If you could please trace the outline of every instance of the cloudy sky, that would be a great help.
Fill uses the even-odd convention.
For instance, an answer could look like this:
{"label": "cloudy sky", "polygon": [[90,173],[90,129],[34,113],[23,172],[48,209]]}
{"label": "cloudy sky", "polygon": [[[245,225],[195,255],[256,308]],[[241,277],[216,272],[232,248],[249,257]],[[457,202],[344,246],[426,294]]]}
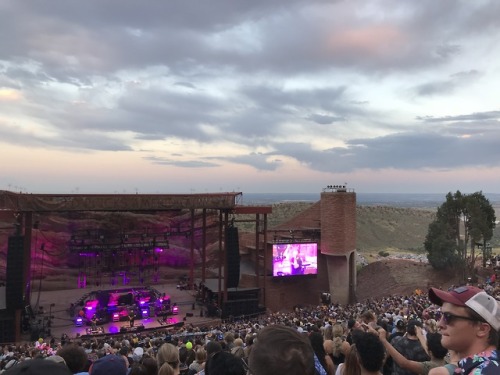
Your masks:
{"label": "cloudy sky", "polygon": [[227,191],[258,192],[320,192],[326,185],[346,183],[358,192],[445,193],[449,191],[500,193],[500,1],[405,0],[211,0],[155,1],[105,0],[1,0],[0,9],[0,189],[38,193],[197,193]]}

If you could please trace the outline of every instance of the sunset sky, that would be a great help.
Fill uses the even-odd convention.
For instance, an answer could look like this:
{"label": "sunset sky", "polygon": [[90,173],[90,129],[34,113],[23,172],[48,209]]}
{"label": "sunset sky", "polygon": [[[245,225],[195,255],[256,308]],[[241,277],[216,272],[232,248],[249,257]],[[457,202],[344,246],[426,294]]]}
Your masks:
{"label": "sunset sky", "polygon": [[226,191],[259,192],[318,192],[328,185],[345,184],[359,192],[444,193],[450,191],[500,193],[500,1],[474,0],[379,0],[279,0],[141,1],[119,0],[1,0],[0,9],[0,189],[32,193],[197,193]]}

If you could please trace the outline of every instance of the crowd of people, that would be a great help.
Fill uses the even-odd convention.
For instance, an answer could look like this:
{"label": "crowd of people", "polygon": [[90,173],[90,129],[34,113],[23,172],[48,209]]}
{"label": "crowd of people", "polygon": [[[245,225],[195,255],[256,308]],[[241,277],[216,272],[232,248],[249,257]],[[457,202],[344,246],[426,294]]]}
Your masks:
{"label": "crowd of people", "polygon": [[386,297],[344,306],[337,304],[323,304],[316,306],[298,306],[292,311],[271,313],[253,318],[223,322],[214,327],[186,325],[172,329],[92,338],[70,337],[63,335],[60,339],[54,338],[4,346],[0,356],[0,371],[8,375],[22,374],[157,375],[195,374],[242,375],[299,374],[303,375],[428,374],[500,374],[499,342],[500,316],[499,288],[494,284],[485,289],[466,285],[445,290],[432,288],[427,292],[417,291],[411,295]]}

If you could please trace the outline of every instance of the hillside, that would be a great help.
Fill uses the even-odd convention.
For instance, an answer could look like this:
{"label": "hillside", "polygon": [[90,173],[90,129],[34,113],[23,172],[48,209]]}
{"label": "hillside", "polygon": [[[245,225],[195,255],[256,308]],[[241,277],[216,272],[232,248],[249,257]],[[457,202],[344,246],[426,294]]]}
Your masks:
{"label": "hillside", "polygon": [[[435,217],[435,209],[427,208],[407,208],[388,206],[366,206],[358,205],[356,209],[357,220],[357,248],[360,253],[375,253],[380,251],[423,252],[423,244],[429,225]],[[272,205],[273,213],[268,215],[268,225],[269,231],[295,217],[302,217],[304,221],[310,219],[307,213],[308,209],[315,209],[315,203],[305,202],[285,202]],[[490,241],[494,249],[500,247],[500,226],[496,226],[493,237]],[[253,223],[238,223],[241,231],[253,231]],[[500,214],[500,207],[497,203],[494,207],[497,213],[497,219]],[[296,225],[300,226],[300,220],[292,220]],[[254,218],[250,214],[249,219]]]}
{"label": "hillside", "polygon": [[378,298],[385,296],[396,294],[408,295],[412,294],[414,290],[418,288],[426,292],[430,286],[445,287],[457,283],[458,279],[453,273],[434,270],[429,264],[401,259],[384,259],[380,261],[374,262],[363,268],[358,272],[357,279],[357,300],[361,302],[369,298]]}
{"label": "hillside", "polygon": [[[428,226],[434,218],[434,211],[429,209],[403,208],[384,206],[357,206],[357,248],[359,252],[364,253],[393,250],[416,252],[423,251],[423,242],[427,233]],[[306,213],[310,208],[315,209],[315,203],[301,202],[273,204],[273,213],[268,215],[268,225],[269,231],[288,221],[292,218],[299,217],[299,220],[294,220],[294,225],[300,226],[301,222],[300,217],[305,222],[310,219]],[[253,228],[253,223],[244,223],[238,225],[241,231],[251,232]]]}

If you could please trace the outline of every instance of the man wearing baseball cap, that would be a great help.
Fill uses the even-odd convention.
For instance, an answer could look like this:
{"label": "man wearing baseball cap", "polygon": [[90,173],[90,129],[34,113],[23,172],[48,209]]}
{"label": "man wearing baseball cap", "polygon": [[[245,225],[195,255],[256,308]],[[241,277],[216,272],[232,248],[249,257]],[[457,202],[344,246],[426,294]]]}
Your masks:
{"label": "man wearing baseball cap", "polygon": [[429,298],[432,303],[441,306],[441,317],[438,324],[442,337],[441,342],[445,348],[456,351],[460,359],[458,364],[462,374],[486,375],[493,374],[500,374],[500,360],[498,347],[499,343],[500,317],[500,303],[481,289],[471,286],[463,286],[447,292],[436,288],[429,289]]}

